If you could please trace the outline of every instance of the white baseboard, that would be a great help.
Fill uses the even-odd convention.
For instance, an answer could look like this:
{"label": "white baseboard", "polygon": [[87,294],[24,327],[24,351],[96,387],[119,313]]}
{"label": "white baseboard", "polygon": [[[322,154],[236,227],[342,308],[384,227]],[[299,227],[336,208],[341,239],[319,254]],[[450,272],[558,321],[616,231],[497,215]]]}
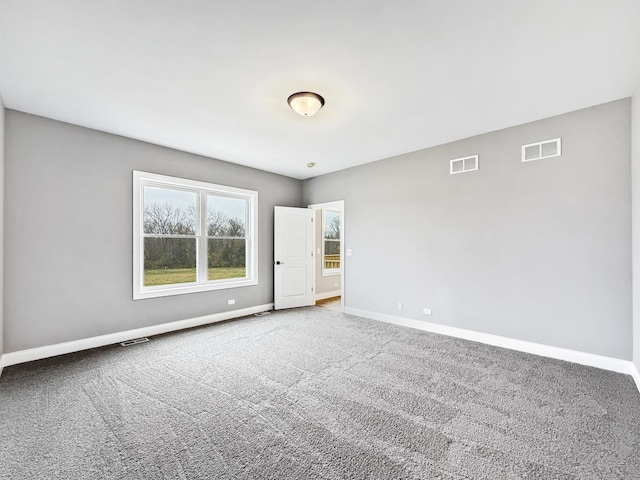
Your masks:
{"label": "white baseboard", "polygon": [[358,309],[346,307],[345,313],[393,324],[473,341],[514,350],[599,368],[620,373],[632,375],[640,392],[640,376],[634,364],[629,361],[556,347],[520,340],[454,327],[410,319]]}
{"label": "white baseboard", "polygon": [[[515,339],[454,327],[346,307],[345,313],[393,324],[515,350],[631,375],[640,393],[640,373],[633,362]],[[64,354],[113,344],[137,338],[157,335],[218,322],[262,312],[272,310],[273,303],[253,307],[197,317],[110,334],[25,350],[0,355],[0,377],[4,367]]]}
{"label": "white baseboard", "polygon": [[273,303],[253,307],[218,313],[140,328],[72,341],[14,352],[5,353],[0,360],[0,367],[4,367],[50,357],[118,343],[128,340],[156,335],[218,322],[271,310],[273,309]]}
{"label": "white baseboard", "polygon": [[341,290],[335,290],[329,292],[319,293],[315,295],[315,301],[327,299],[329,298],[342,296],[341,295]]}

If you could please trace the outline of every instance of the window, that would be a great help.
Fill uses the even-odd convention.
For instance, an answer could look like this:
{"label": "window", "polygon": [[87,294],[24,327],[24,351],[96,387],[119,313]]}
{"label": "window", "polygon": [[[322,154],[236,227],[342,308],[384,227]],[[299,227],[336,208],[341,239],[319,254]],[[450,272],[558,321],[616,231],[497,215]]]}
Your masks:
{"label": "window", "polygon": [[257,284],[257,192],[253,191],[160,175],[133,171],[133,299],[140,299],[237,287]]}
{"label": "window", "polygon": [[322,272],[323,276],[335,275],[340,274],[340,249],[341,227],[341,212],[336,210],[323,209],[323,267]]}

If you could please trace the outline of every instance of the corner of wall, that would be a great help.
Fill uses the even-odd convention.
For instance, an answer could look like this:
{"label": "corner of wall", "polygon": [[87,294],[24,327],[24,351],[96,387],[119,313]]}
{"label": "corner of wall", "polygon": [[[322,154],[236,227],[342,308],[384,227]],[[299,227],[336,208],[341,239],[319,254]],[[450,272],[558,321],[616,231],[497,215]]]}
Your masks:
{"label": "corner of wall", "polygon": [[635,363],[632,363],[632,370],[631,375],[633,378],[635,382],[637,388],[640,393],[640,371]]}
{"label": "corner of wall", "polygon": [[631,150],[632,177],[631,181],[632,195],[632,268],[633,288],[632,292],[633,310],[632,330],[633,340],[633,361],[636,371],[634,377],[640,391],[640,268],[640,78],[632,97],[631,139],[632,143]]}
{"label": "corner of wall", "polygon": [[4,176],[5,154],[5,107],[0,93],[0,377],[2,374],[3,365],[4,319],[3,295],[4,283]]}

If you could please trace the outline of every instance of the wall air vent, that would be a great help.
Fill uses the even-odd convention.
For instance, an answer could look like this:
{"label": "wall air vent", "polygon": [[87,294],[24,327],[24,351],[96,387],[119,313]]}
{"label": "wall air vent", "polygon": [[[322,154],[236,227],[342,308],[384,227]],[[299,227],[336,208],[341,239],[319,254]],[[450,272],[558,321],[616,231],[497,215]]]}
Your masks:
{"label": "wall air vent", "polygon": [[530,161],[559,156],[561,155],[561,138],[557,138],[550,140],[534,143],[522,146],[522,162],[526,162]]}
{"label": "wall air vent", "polygon": [[455,174],[478,170],[479,165],[478,154],[473,156],[466,157],[455,159],[450,161],[450,174]]}

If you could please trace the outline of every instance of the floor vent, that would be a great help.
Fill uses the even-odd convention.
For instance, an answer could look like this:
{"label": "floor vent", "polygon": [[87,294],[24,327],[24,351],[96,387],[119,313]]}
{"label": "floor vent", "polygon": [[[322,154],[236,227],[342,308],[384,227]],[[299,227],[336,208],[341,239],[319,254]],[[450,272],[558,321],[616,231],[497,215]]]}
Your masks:
{"label": "floor vent", "polygon": [[525,162],[554,157],[561,156],[561,138],[558,138],[550,140],[534,143],[522,146],[522,162]]}
{"label": "floor vent", "polygon": [[129,346],[137,344],[144,343],[149,341],[149,339],[145,337],[141,337],[143,338],[139,338],[125,341],[120,343],[123,347]]}
{"label": "floor vent", "polygon": [[450,161],[450,174],[455,174],[478,170],[479,164],[478,159],[478,155],[474,155],[472,156],[455,159]]}

